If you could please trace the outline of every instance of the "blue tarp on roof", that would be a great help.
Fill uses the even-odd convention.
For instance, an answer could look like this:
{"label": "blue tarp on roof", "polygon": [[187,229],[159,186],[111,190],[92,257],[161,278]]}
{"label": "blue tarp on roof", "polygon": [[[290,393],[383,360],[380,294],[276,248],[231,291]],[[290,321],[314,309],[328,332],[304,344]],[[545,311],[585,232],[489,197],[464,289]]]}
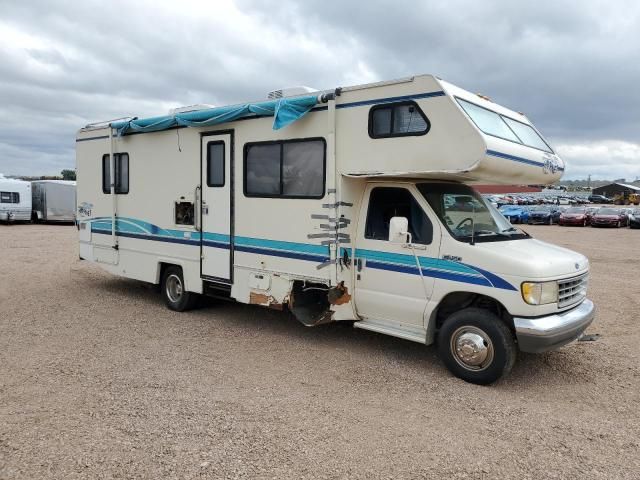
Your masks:
{"label": "blue tarp on roof", "polygon": [[276,130],[285,127],[299,119],[311,110],[318,102],[318,97],[313,95],[303,97],[285,98],[256,103],[221,107],[197,111],[178,113],[174,115],[162,116],[113,122],[112,127],[117,129],[118,137],[128,132],[151,132],[165,130],[176,126],[197,127],[211,126],[243,118],[257,116],[274,116],[273,129]]}

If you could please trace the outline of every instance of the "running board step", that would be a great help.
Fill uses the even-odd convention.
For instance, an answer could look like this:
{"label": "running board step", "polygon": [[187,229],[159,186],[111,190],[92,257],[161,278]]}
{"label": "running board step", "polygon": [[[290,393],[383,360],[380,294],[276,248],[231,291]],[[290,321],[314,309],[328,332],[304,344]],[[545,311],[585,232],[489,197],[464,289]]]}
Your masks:
{"label": "running board step", "polygon": [[215,298],[224,299],[230,299],[231,293],[231,285],[215,282],[204,280],[203,283],[203,293],[208,296]]}
{"label": "running board step", "polygon": [[386,321],[367,319],[354,322],[354,328],[358,328],[388,335],[412,341],[419,343],[426,344],[426,329],[419,327],[414,327]]}

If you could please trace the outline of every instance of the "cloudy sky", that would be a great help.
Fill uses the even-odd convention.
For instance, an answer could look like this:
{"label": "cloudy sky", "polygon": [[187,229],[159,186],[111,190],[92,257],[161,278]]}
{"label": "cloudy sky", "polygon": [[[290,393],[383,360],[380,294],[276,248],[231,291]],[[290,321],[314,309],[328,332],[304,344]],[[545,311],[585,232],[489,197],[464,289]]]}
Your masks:
{"label": "cloudy sky", "polygon": [[0,172],[7,174],[55,174],[74,165],[75,130],[89,122],[125,116],[165,114],[170,107],[199,103],[227,104],[264,98],[266,91],[289,85],[309,85],[322,89],[430,72],[469,90],[490,96],[494,101],[527,114],[569,164],[565,178],[625,178],[630,181],[640,175],[640,3],[632,1],[582,1],[540,0],[536,2],[435,0],[420,2],[406,0],[354,2],[330,0],[287,1],[283,0],[190,1],[111,1],[0,0]]}

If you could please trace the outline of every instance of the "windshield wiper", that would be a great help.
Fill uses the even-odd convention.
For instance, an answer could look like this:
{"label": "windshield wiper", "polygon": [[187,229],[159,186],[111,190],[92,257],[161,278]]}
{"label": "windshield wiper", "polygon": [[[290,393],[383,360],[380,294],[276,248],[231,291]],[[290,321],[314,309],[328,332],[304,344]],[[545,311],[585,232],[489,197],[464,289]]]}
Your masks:
{"label": "windshield wiper", "polygon": [[510,227],[510,228],[503,230],[502,229],[500,233],[513,232],[521,232],[528,237],[530,237],[530,233],[529,235],[526,231],[513,227]]}

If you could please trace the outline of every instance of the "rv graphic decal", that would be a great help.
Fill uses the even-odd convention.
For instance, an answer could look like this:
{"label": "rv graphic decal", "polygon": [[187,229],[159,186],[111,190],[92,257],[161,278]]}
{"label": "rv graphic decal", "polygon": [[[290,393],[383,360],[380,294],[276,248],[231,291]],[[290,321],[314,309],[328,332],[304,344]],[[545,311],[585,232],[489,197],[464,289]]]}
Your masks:
{"label": "rv graphic decal", "polygon": [[554,174],[562,169],[563,171],[563,167],[562,163],[557,156],[553,155],[545,154],[544,157],[544,161],[543,172],[546,174]]}
{"label": "rv graphic decal", "polygon": [[93,204],[86,202],[82,202],[78,207],[78,216],[83,217],[89,217],[93,214],[92,213]]}

